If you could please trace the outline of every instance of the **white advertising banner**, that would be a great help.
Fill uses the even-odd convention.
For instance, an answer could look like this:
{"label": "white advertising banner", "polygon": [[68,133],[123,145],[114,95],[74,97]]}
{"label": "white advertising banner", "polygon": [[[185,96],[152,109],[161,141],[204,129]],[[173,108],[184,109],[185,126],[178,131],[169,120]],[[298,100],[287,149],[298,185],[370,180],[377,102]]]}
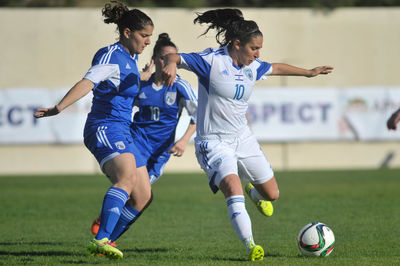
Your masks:
{"label": "white advertising banner", "polygon": [[299,88],[295,89],[283,88],[256,88],[251,95],[248,112],[248,118],[252,130],[260,141],[289,141],[322,140],[335,140],[340,138],[340,134],[338,126],[338,122],[340,118],[340,106],[337,95],[337,91],[333,89],[303,89]]}
{"label": "white advertising banner", "polygon": [[83,139],[83,129],[87,114],[89,112],[92,98],[91,94],[86,96],[56,116],[39,119],[34,118],[33,115],[38,108],[44,107],[44,108],[53,106],[60,101],[67,91],[67,89],[61,89],[51,90],[28,88],[12,89],[0,90],[0,144],[25,144],[48,143],[82,143]]}
{"label": "white advertising banner", "polygon": [[260,141],[307,141],[340,140],[384,141],[400,139],[400,131],[389,131],[385,125],[392,112],[400,108],[400,87],[357,87],[346,88],[322,88],[318,89],[294,88],[256,88],[251,97],[249,107],[249,119],[252,130]]}
{"label": "white advertising banner", "polygon": [[[400,140],[400,130],[390,132],[386,127],[386,122],[392,113],[400,107],[400,87],[379,87],[315,88],[272,88],[255,88],[249,102],[248,117],[250,126],[259,141],[265,142],[350,140],[361,141],[377,141]],[[68,89],[57,89],[49,90],[37,88],[0,89],[0,144],[83,143],[83,129],[87,114],[90,110],[92,95],[88,95],[56,116],[40,119],[36,119],[32,116],[37,108],[54,106],[66,93]],[[189,118],[185,113],[177,129],[177,137],[181,136],[185,132]]]}

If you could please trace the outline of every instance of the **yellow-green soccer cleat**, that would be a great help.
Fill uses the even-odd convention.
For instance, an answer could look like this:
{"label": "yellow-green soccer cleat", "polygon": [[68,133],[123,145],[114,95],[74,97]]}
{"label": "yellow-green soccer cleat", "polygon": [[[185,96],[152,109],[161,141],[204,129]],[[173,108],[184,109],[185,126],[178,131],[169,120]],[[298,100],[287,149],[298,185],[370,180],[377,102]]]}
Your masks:
{"label": "yellow-green soccer cleat", "polygon": [[255,187],[250,183],[246,183],[245,188],[245,190],[248,195],[256,205],[258,210],[264,215],[268,217],[273,215],[273,206],[271,202],[272,201],[262,200],[257,200],[259,201],[252,199],[252,198],[250,194],[251,189]]}
{"label": "yellow-green soccer cleat", "polygon": [[252,261],[259,261],[263,260],[264,256],[264,251],[262,247],[258,245],[252,245],[249,249],[249,260]]}
{"label": "yellow-green soccer cleat", "polygon": [[94,239],[90,241],[87,247],[88,255],[93,256],[100,254],[104,255],[105,256],[110,259],[115,260],[122,259],[123,257],[123,253],[118,249],[110,245],[110,241],[108,238],[104,238],[100,240],[98,240]]}

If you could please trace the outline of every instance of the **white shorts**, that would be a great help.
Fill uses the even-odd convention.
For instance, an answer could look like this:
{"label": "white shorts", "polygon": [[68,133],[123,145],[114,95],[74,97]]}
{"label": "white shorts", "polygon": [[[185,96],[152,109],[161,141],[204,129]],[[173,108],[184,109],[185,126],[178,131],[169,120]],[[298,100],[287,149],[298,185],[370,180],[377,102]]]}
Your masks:
{"label": "white shorts", "polygon": [[274,175],[271,166],[260,147],[255,137],[247,127],[239,136],[230,138],[223,138],[219,136],[196,137],[195,141],[196,157],[201,167],[207,174],[211,190],[215,193],[218,191],[220,182],[227,176],[231,174],[237,174],[243,181],[255,184],[261,184],[270,180]]}

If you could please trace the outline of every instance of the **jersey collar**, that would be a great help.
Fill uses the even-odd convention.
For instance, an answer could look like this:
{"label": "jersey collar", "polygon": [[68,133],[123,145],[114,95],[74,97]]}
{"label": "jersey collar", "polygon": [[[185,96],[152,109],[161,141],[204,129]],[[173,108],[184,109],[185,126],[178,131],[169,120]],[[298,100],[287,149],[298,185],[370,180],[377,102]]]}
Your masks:
{"label": "jersey collar", "polygon": [[118,41],[116,44],[124,54],[125,54],[131,58],[136,61],[138,61],[138,54],[134,54],[132,57],[130,54]]}
{"label": "jersey collar", "polygon": [[222,47],[224,48],[224,52],[228,57],[233,67],[238,70],[242,69],[243,68],[238,66],[233,62],[232,58],[229,53],[228,48],[227,46]]}

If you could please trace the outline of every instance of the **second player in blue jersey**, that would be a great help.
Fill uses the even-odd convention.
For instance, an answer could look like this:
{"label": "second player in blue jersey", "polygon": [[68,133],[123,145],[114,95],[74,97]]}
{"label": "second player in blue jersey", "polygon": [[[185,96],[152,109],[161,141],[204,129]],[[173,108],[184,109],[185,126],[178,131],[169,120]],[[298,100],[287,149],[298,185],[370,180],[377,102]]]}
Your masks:
{"label": "second player in blue jersey", "polygon": [[[161,74],[164,61],[164,56],[169,53],[176,53],[177,49],[175,45],[170,39],[167,33],[160,34],[160,35],[153,52],[153,58],[156,68],[156,70],[148,81],[142,82],[137,104],[140,110],[135,114],[132,126],[132,134],[134,138],[136,146],[141,150],[147,162],[146,163],[150,178],[152,184],[161,176],[164,166],[169,159],[171,154],[178,156],[182,155],[187,144],[195,129],[197,106],[197,98],[189,83],[177,75],[175,82],[170,86],[164,86]],[[190,123],[184,135],[175,143],[175,133],[178,122],[184,107],[190,117]]]}

